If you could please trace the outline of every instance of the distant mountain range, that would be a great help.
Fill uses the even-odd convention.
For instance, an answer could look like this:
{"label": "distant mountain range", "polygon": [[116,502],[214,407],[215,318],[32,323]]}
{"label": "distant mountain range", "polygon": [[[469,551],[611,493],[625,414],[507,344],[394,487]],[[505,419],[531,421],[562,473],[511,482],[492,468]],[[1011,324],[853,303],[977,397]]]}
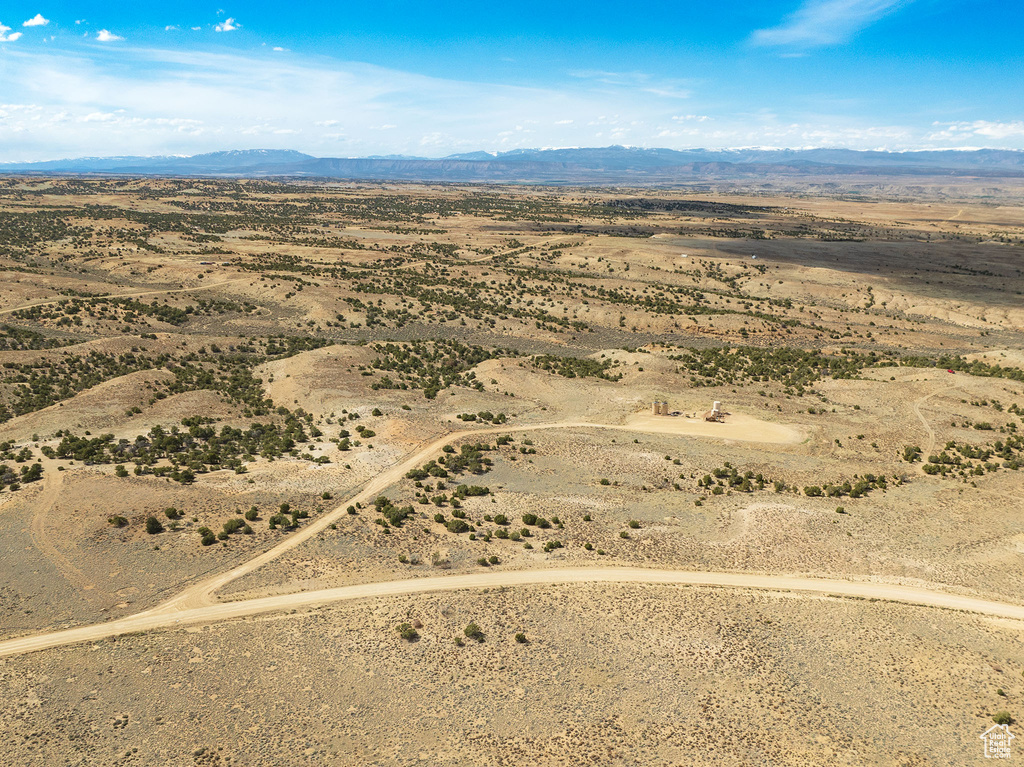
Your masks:
{"label": "distant mountain range", "polygon": [[42,174],[243,177],[287,177],[468,182],[555,183],[659,183],[700,179],[752,178],[773,175],[798,176],[901,176],[1024,177],[1024,151],[991,149],[896,152],[862,151],[842,149],[777,149],[681,150],[632,148],[614,146],[603,148],[521,149],[500,153],[474,152],[437,159],[388,155],[363,158],[320,158],[290,150],[235,150],[188,156],[82,158],[29,163],[0,163],[0,174]]}

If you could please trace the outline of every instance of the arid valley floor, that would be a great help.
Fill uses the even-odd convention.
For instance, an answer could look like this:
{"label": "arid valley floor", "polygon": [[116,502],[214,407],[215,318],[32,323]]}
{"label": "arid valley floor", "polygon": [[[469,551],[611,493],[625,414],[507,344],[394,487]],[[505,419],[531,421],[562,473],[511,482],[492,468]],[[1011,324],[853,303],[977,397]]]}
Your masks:
{"label": "arid valley floor", "polygon": [[[982,182],[657,190],[212,180],[0,178],[0,765],[73,765],[941,765],[985,763],[980,736],[1001,713],[1024,719],[1024,186]],[[704,420],[714,401],[722,403],[722,422]],[[666,402],[674,415],[652,415],[653,402]]]}

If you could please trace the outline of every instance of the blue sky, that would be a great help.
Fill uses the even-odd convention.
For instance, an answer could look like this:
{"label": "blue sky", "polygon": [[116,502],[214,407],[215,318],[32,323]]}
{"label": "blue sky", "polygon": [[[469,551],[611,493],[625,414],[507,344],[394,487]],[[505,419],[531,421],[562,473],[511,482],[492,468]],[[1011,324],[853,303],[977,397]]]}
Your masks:
{"label": "blue sky", "polygon": [[293,148],[323,157],[386,154],[441,156],[455,152],[540,147],[628,145],[679,148],[839,146],[866,149],[994,147],[1024,149],[1024,3],[1001,0],[790,0],[619,3],[518,1],[485,5],[478,2],[270,3],[145,2],[122,8],[108,2],[15,2],[0,5],[0,162],[90,155],[185,154],[236,148]]}

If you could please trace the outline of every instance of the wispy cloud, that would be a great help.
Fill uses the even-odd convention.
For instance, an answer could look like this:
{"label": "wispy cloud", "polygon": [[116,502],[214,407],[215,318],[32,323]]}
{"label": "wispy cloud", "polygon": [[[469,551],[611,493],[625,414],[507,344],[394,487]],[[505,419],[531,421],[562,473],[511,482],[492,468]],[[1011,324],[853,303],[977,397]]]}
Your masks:
{"label": "wispy cloud", "polygon": [[23,22],[23,27],[27,27],[44,26],[49,24],[49,20],[43,17],[42,14],[37,13],[34,17]]}
{"label": "wispy cloud", "polygon": [[762,46],[785,46],[808,47],[827,45],[844,42],[861,30],[887,15],[912,2],[912,0],[805,0],[803,5],[776,27],[757,30],[751,36],[751,43]]}
{"label": "wispy cloud", "polygon": [[227,18],[222,22],[214,26],[214,30],[217,32],[228,32],[236,30],[242,26],[236,23],[235,18]]}
{"label": "wispy cloud", "polygon": [[0,42],[13,42],[18,40],[24,33],[18,32],[10,33],[11,28],[0,23]]}
{"label": "wispy cloud", "polygon": [[124,38],[113,33],[106,29],[102,29],[98,31],[95,39],[100,42],[110,42],[123,40]]}
{"label": "wispy cloud", "polygon": [[689,98],[693,92],[685,86],[688,84],[684,80],[659,78],[644,72],[618,72],[594,70],[576,70],[569,73],[572,77],[584,80],[589,80],[603,85],[627,88],[657,96],[676,99]]}

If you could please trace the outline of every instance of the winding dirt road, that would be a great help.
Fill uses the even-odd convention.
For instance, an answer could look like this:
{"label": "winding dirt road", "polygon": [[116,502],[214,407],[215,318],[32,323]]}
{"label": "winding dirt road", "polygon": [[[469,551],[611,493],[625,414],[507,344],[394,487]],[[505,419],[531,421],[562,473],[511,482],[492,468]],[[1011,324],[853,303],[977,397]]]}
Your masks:
{"label": "winding dirt road", "polygon": [[63,483],[64,473],[57,471],[57,462],[50,459],[40,459],[44,468],[42,492],[35,501],[33,514],[30,526],[30,535],[34,546],[52,562],[62,576],[74,587],[82,592],[86,599],[91,601],[90,594],[94,587],[90,579],[57,548],[50,537],[47,523],[49,514],[59,497]]}
{"label": "winding dirt road", "polygon": [[[641,423],[615,425],[585,422],[561,421],[531,425],[490,427],[479,429],[466,429],[441,436],[424,445],[400,463],[386,470],[364,485],[359,493],[340,503],[332,510],[289,536],[276,546],[260,555],[229,570],[192,585],[155,609],[158,613],[199,607],[213,603],[213,594],[231,582],[255,570],[314,537],[347,514],[347,507],[356,503],[368,504],[388,487],[402,479],[409,470],[420,466],[440,454],[444,446],[462,439],[488,435],[570,428],[588,428],[634,432],[665,433],[656,425],[649,428]],[[697,430],[691,436],[707,437],[703,430],[704,424],[696,424]],[[723,432],[723,438],[738,439],[732,432]],[[687,436],[685,431],[672,432],[679,436]]]}
{"label": "winding dirt road", "polygon": [[242,618],[264,613],[359,599],[410,595],[442,591],[532,585],[553,585],[587,583],[632,583],[758,589],[873,599],[964,611],[983,615],[1024,621],[1024,606],[957,595],[935,590],[871,582],[859,582],[788,576],[735,573],[694,572],[633,568],[567,568],[558,569],[499,572],[492,571],[463,575],[426,577],[359,585],[218,604],[170,612],[159,609],[112,622],[0,642],[0,658],[85,642],[101,640],[123,634]]}
{"label": "winding dirt road", "polygon": [[935,434],[933,429],[920,410],[920,406],[933,397],[941,393],[949,390],[954,387],[944,387],[920,398],[913,403],[913,410],[924,428],[928,436],[928,442],[922,453],[925,458],[933,454],[936,440]]}
{"label": "winding dirt road", "polygon": [[463,439],[487,435],[568,428],[590,428],[637,432],[645,431],[640,424],[617,425],[564,421],[540,424],[466,429],[437,437],[364,485],[361,491],[266,552],[234,568],[193,584],[171,599],[143,613],[110,622],[0,642],[0,658],[143,631],[241,618],[264,613],[320,605],[340,601],[492,587],[606,582],[704,586],[796,592],[882,600],[965,611],[983,615],[1024,621],[1024,605],[1002,602],[954,594],[942,590],[872,582],[747,573],[696,572],[635,568],[573,568],[517,571],[492,571],[461,575],[423,577],[288,594],[230,602],[215,602],[214,593],[225,585],[253,571],[316,536],[341,517],[354,502],[367,503],[413,468],[436,456],[445,445]]}

